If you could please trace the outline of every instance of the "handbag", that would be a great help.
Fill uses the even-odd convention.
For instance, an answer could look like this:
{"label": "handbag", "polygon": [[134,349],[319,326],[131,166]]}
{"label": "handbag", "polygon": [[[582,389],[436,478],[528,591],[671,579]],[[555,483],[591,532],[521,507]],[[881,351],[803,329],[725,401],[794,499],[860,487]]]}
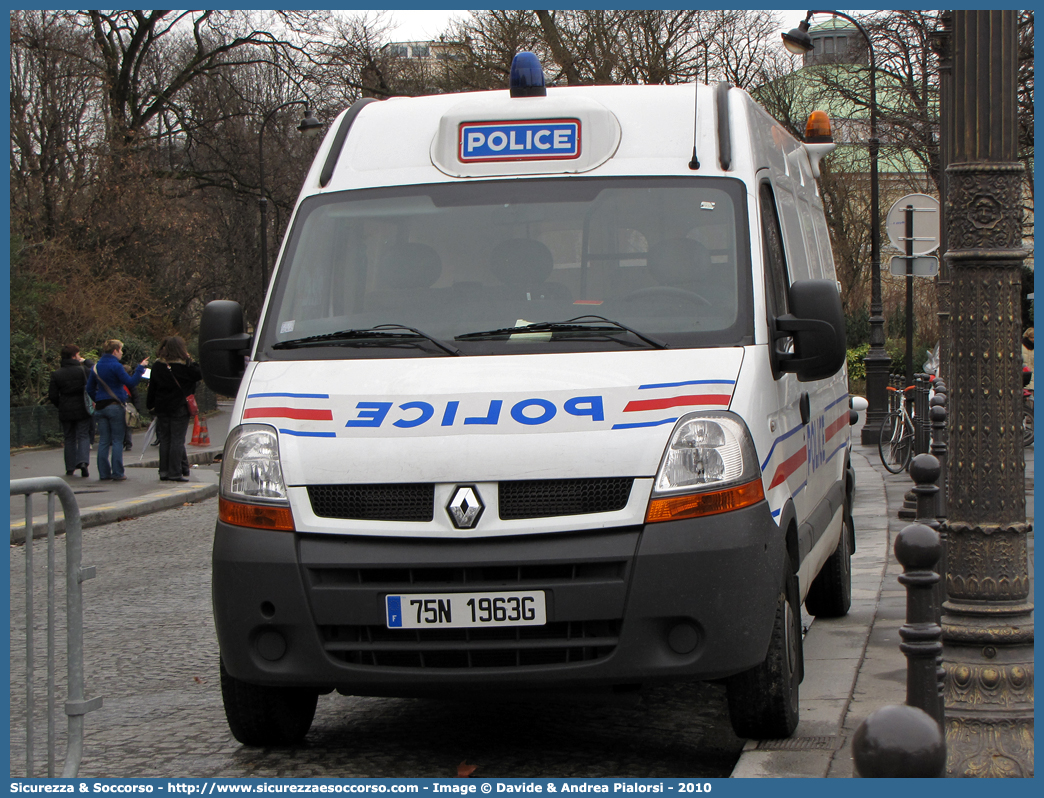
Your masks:
{"label": "handbag", "polygon": [[[185,396],[185,400],[187,404],[190,416],[199,416],[199,410],[197,401],[193,393]],[[168,363],[167,367],[169,372],[177,385],[181,389],[180,383],[177,379]]]}
{"label": "handbag", "polygon": [[123,405],[125,414],[125,424],[129,427],[136,428],[140,423],[140,413],[131,401],[121,401],[107,384],[100,376],[97,371],[97,363],[93,369],[95,376],[112,398]]}
{"label": "handbag", "polygon": [[140,426],[140,414],[136,407],[130,401],[124,403],[125,417],[125,422],[126,426],[133,428]]}
{"label": "handbag", "polygon": [[[95,402],[88,392],[85,385],[83,392],[83,398],[86,411],[89,417],[95,413]],[[84,367],[82,365],[81,368],[84,371],[86,383],[87,373]]]}

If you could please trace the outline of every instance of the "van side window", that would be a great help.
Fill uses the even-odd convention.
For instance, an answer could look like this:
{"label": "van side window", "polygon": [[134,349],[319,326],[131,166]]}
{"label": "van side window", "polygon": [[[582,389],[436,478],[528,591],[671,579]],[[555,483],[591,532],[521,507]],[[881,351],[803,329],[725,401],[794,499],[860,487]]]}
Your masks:
{"label": "van side window", "polygon": [[781,229],[771,185],[762,182],[759,194],[763,239],[764,264],[766,279],[766,293],[769,317],[777,317],[788,312],[787,291],[787,271]]}

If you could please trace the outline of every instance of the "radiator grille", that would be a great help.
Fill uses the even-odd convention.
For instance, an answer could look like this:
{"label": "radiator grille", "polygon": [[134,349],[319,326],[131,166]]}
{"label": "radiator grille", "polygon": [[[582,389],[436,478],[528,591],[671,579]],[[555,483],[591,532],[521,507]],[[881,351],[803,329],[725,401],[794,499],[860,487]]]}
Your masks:
{"label": "radiator grille", "polygon": [[398,592],[423,586],[427,589],[441,589],[456,591],[462,589],[500,589],[511,586],[539,588],[550,584],[561,583],[577,584],[622,581],[625,577],[626,561],[567,563],[550,563],[515,565],[461,566],[415,568],[379,568],[321,567],[313,566],[308,569],[311,584],[317,586],[351,586],[362,585],[380,588],[389,592]]}
{"label": "radiator grille", "polygon": [[[514,520],[565,516],[617,511],[626,507],[633,482],[633,478],[595,478],[585,479],[507,481],[499,484],[499,517],[504,520]],[[376,521],[429,522],[434,519],[434,484],[347,484],[343,485],[314,485],[307,488],[313,511],[318,517]]]}
{"label": "radiator grille", "polygon": [[501,482],[499,486],[499,514],[501,519],[510,520],[609,512],[623,509],[627,504],[633,480],[629,478],[601,478],[595,479],[539,480]]}
{"label": "radiator grille", "polygon": [[308,493],[314,513],[320,517],[378,521],[429,522],[433,520],[434,484],[372,484],[368,485],[328,485],[308,486]]}
{"label": "radiator grille", "polygon": [[618,642],[620,621],[616,620],[552,622],[544,626],[481,629],[393,630],[380,626],[320,626],[324,647],[331,656],[346,663],[360,666],[435,669],[455,669],[541,666],[589,661],[602,658],[612,653]]}

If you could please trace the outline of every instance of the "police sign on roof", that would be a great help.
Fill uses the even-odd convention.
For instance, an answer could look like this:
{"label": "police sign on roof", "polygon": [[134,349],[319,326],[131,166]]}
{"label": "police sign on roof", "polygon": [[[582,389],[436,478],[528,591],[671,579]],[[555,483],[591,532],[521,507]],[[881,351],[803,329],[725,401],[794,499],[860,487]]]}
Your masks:
{"label": "police sign on roof", "polygon": [[524,160],[557,160],[578,158],[580,154],[580,121],[575,119],[552,119],[544,120],[474,122],[462,123],[459,128],[459,158],[461,162],[478,162]]}

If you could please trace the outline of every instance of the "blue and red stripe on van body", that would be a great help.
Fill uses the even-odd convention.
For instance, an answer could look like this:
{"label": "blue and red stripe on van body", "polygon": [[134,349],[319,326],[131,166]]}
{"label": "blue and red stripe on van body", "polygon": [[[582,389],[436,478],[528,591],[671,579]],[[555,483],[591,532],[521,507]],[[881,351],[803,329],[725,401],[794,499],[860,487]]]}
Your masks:
{"label": "blue and red stripe on van body", "polygon": [[[796,436],[800,434],[800,448],[787,455],[783,461],[777,466],[769,485],[769,490],[778,486],[784,482],[808,461],[804,433],[805,429],[804,425],[799,425],[777,437],[773,442],[768,454],[761,465],[762,473],[767,475],[770,463],[777,453],[777,448],[780,449],[780,457],[784,457],[783,451],[788,443]],[[790,492],[790,498],[793,498],[807,486],[807,479]],[[782,504],[771,511],[772,518],[776,518],[781,514]]]}
{"label": "blue and red stripe on van body", "polygon": [[[849,397],[845,394],[829,403],[824,409],[822,417],[833,416],[825,425],[825,442],[836,441],[836,444],[818,467],[822,466],[848,447],[849,439],[844,436],[838,439],[839,434],[849,425],[848,401]],[[777,465],[769,484],[769,489],[777,487],[786,481],[808,463],[807,443],[803,434],[801,449],[796,450]],[[767,475],[769,465],[776,453],[777,447],[786,448],[780,445],[807,429],[805,425],[800,425],[784,433],[775,439],[769,452],[762,464],[762,471]],[[807,477],[791,491],[791,498],[796,497],[807,485]],[[780,509],[772,511],[772,517],[778,517]]]}
{"label": "blue and red stripe on van body", "polygon": [[[291,407],[283,405],[269,405],[245,408],[243,416],[244,420],[251,419],[284,419],[310,421],[333,421],[332,409],[326,408],[304,407]],[[277,392],[247,394],[247,401],[262,399],[323,400],[329,401],[330,394]],[[304,431],[278,427],[280,433],[301,437],[336,437],[336,431]]]}
{"label": "blue and red stripe on van body", "polygon": [[[825,412],[828,416],[832,410],[838,414],[827,424],[825,436],[828,444],[844,430],[850,426],[849,395],[845,394],[827,405]],[[842,436],[835,444],[833,449],[826,458],[827,463],[836,455],[846,449],[849,443],[849,437]],[[837,407],[843,403],[842,407]]]}
{"label": "blue and red stripe on van body", "polygon": [[[683,413],[699,410],[728,409],[732,399],[735,380],[717,379],[704,379],[639,385],[640,398],[625,394],[620,400],[624,407],[616,412],[628,420],[612,424],[610,429],[621,430],[662,426],[676,423]],[[308,422],[333,422],[333,415],[328,394],[288,393],[249,393],[243,419],[273,421],[284,419]],[[336,431],[310,431],[280,428],[280,431],[297,436],[336,437]],[[260,404],[256,400],[286,399],[291,401]],[[597,413],[589,414],[598,421],[602,420],[600,402]],[[530,399],[529,404],[540,402],[548,406],[549,401]],[[511,418],[526,424],[526,418],[518,418],[513,412]],[[494,400],[490,406],[497,405],[499,418],[500,400]],[[396,422],[397,427],[418,426]],[[455,400],[448,403],[455,407],[459,402]],[[379,426],[378,422],[363,426]],[[402,408],[409,407],[408,403],[398,406]],[[383,403],[391,407],[394,401]],[[554,407],[548,417],[554,416]],[[602,397],[589,397],[600,401]],[[359,425],[351,421],[348,426]],[[499,422],[488,422],[495,426]]]}
{"label": "blue and red stripe on van body", "polygon": [[[640,385],[638,391],[669,391],[671,395],[631,400],[624,407],[623,413],[643,413],[674,409],[727,409],[731,401],[736,380],[721,380],[710,379]],[[672,414],[666,417],[662,416],[655,419],[614,424],[612,429],[630,429],[657,426],[676,423],[681,416]],[[684,388],[686,393],[680,394],[676,392]]]}
{"label": "blue and red stripe on van body", "polygon": [[333,421],[332,411],[325,409],[318,409],[283,407],[265,407],[248,408],[244,412],[244,419],[265,418],[286,418],[296,420]]}

